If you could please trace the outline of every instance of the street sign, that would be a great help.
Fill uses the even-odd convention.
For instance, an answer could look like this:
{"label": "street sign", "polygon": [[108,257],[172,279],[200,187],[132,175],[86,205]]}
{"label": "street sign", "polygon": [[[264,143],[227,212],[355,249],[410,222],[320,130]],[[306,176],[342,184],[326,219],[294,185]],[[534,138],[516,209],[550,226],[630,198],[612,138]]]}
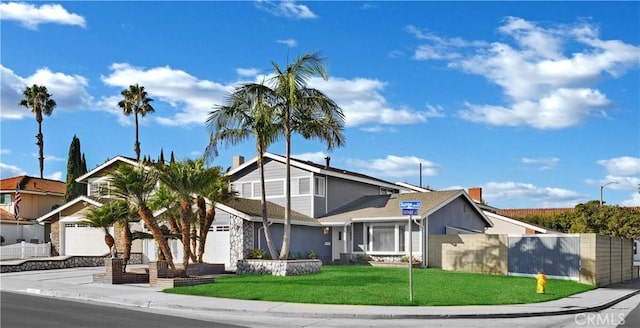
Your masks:
{"label": "street sign", "polygon": [[419,201],[403,201],[401,202],[400,203],[400,208],[404,210],[405,209],[419,209],[421,206],[421,202]]}
{"label": "street sign", "polygon": [[418,215],[418,210],[417,208],[415,209],[402,209],[402,215]]}

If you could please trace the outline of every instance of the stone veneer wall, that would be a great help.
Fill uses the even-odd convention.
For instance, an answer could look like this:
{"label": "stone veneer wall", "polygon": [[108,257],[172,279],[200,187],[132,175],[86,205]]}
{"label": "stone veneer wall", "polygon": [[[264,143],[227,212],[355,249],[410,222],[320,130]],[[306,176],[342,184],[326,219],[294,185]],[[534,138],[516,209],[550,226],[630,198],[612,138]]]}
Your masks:
{"label": "stone veneer wall", "polygon": [[321,272],[322,260],[269,260],[247,259],[237,261],[237,274],[241,275],[250,274],[270,274],[276,276],[282,276],[303,275]]}
{"label": "stone veneer wall", "polygon": [[59,236],[60,228],[60,222],[58,219],[57,221],[51,224],[50,237],[51,245],[51,256],[58,256],[60,253],[60,238],[59,240],[60,234]]}
{"label": "stone veneer wall", "polygon": [[230,221],[230,264],[230,270],[236,270],[236,263],[241,260],[247,257],[254,246],[254,242],[253,238],[254,234],[254,230],[253,223],[242,219],[236,216],[231,216]]}
{"label": "stone veneer wall", "polygon": [[[104,266],[105,262],[105,259],[111,259],[107,256],[70,256],[66,257],[53,259],[51,258],[36,258],[25,260],[22,262],[15,264],[3,264],[0,261],[0,273],[11,272],[16,272],[36,270],[62,269],[66,268],[85,267],[93,267]],[[142,264],[142,253],[132,253],[129,264]]]}

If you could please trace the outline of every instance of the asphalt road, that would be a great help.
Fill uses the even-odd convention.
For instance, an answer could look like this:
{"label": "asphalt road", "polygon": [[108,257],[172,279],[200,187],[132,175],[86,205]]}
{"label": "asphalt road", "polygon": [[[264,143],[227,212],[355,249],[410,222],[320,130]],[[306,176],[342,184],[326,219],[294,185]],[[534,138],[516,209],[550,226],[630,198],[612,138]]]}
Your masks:
{"label": "asphalt road", "polygon": [[42,327],[81,328],[147,327],[168,328],[184,327],[195,328],[199,327],[234,328],[243,326],[232,325],[210,321],[205,321],[132,310],[121,307],[95,305],[97,303],[84,303],[54,298],[13,293],[0,292],[0,324],[2,328]]}

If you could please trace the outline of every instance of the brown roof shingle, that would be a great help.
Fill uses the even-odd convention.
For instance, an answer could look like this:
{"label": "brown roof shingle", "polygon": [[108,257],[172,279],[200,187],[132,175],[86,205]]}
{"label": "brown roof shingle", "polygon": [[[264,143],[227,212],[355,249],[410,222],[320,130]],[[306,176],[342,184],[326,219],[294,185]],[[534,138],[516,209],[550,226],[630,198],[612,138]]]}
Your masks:
{"label": "brown roof shingle", "polygon": [[0,190],[15,190],[18,183],[20,184],[20,191],[28,191],[50,193],[64,194],[66,189],[66,184],[60,181],[40,178],[23,175],[24,176],[19,176],[0,180]]}
{"label": "brown roof shingle", "polygon": [[[227,201],[221,203],[238,211],[253,217],[262,217],[262,210],[261,201],[256,199],[236,198],[236,199]],[[284,220],[285,216],[285,208],[272,202],[267,201],[267,207],[268,217],[272,219]],[[296,221],[302,223],[309,223],[318,224],[317,220],[301,213],[292,210],[291,213],[292,217],[292,221]]]}

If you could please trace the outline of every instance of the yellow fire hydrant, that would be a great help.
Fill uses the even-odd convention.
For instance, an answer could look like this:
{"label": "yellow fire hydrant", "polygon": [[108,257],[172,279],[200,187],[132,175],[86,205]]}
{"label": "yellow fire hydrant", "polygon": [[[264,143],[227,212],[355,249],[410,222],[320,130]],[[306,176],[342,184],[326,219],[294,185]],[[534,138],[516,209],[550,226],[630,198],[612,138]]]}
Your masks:
{"label": "yellow fire hydrant", "polygon": [[544,273],[540,273],[536,276],[537,282],[537,293],[542,294],[546,293],[546,287],[547,277]]}

